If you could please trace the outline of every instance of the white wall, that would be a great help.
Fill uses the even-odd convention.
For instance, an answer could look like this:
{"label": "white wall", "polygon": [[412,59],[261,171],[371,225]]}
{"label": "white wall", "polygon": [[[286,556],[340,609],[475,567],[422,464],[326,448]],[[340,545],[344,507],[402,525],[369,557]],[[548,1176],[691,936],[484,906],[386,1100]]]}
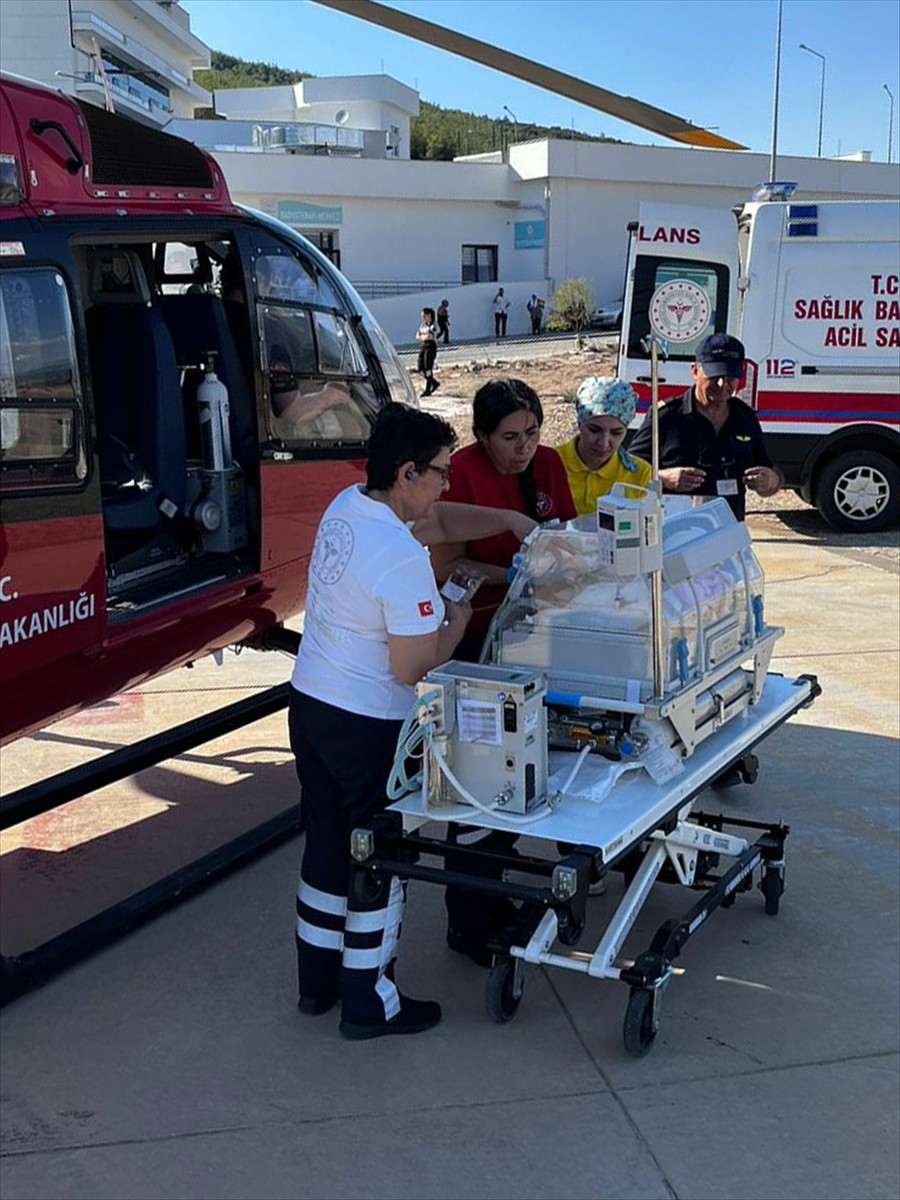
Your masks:
{"label": "white wall", "polygon": [[[641,201],[710,206],[726,211],[747,199],[768,173],[767,155],[548,140],[512,146],[509,162],[422,162],[222,153],[218,158],[235,199],[274,212],[278,197],[342,208],[338,237],[344,271],[352,281],[459,281],[462,243],[498,245],[498,283],[525,289],[509,332],[527,331],[524,301],[533,289],[548,298],[553,285],[568,277],[587,277],[599,304],[621,296],[627,246],[627,224],[636,218]],[[849,199],[892,197],[900,190],[900,169],[897,165],[785,157],[780,162],[778,175],[801,182],[798,198]],[[435,305],[441,297],[430,295],[373,301],[373,308],[385,312],[392,336],[406,342],[422,302]],[[455,337],[481,336],[490,325],[479,293],[466,286],[456,296],[453,333]],[[514,250],[515,221],[546,220],[546,249]]]}
{"label": "white wall", "polygon": [[71,94],[75,81],[56,79],[53,73],[58,70],[73,73],[78,69],[84,71],[87,61],[82,54],[77,56],[71,44],[67,0],[41,0],[40,4],[32,0],[0,0],[0,70],[21,75],[56,86]]}
{"label": "white wall", "polygon": [[[366,301],[367,305],[395,346],[414,343],[422,307],[427,306],[436,309],[443,298],[449,301],[451,341],[479,338],[489,340],[494,335],[493,298],[499,285],[495,283],[482,283],[435,291],[422,292],[396,297]],[[510,301],[507,336],[530,334],[530,318],[525,306],[532,292],[546,299],[546,289],[542,278],[503,284],[505,294]]]}

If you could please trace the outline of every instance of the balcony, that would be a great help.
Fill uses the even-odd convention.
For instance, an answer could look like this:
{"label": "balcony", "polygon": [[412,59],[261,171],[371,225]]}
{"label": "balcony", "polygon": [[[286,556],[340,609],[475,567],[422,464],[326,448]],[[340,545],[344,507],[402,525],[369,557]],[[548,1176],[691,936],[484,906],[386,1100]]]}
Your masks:
{"label": "balcony", "polygon": [[[128,109],[151,117],[154,123],[162,124],[165,118],[171,114],[173,110],[165,97],[149,88],[141,80],[129,75],[108,73],[106,77],[112,98],[117,110],[123,105]],[[98,72],[86,72],[75,82],[75,93],[82,95],[87,94],[94,100],[102,104],[105,100],[103,81]]]}
{"label": "balcony", "polygon": [[187,75],[133,37],[125,34],[109,22],[90,12],[73,12],[72,22],[74,31],[95,38],[101,50],[105,47],[117,58],[126,60],[140,70],[153,74],[171,86],[176,87],[189,94],[197,104],[206,105],[211,104],[211,95]]}

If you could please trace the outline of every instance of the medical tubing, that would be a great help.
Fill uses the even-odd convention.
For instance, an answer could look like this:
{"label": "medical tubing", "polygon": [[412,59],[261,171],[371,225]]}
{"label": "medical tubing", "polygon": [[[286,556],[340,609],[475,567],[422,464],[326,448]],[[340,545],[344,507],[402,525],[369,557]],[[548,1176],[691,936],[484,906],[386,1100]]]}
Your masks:
{"label": "medical tubing", "polygon": [[576,760],[566,778],[557,790],[560,795],[566,793],[573,782],[585,759],[593,748],[591,742],[582,747]]}
{"label": "medical tubing", "polygon": [[408,775],[406,769],[406,758],[422,757],[417,752],[420,744],[424,742],[430,726],[419,721],[419,710],[434,701],[441,694],[436,690],[417,697],[398,734],[397,747],[386,787],[386,793],[389,800],[394,801],[416,788],[420,784],[422,777],[421,769],[412,779]]}
{"label": "medical tubing", "polygon": [[[467,803],[489,816],[517,827],[532,824],[544,819],[554,811],[548,802],[544,809],[536,815],[522,816],[504,813],[481,803],[463,785],[454,774],[441,753],[437,749],[432,740],[431,751],[433,758],[437,761],[439,768],[453,788],[463,799]],[[437,809],[431,807],[429,811],[445,814],[447,810],[443,808]],[[430,807],[426,798],[426,810]]]}

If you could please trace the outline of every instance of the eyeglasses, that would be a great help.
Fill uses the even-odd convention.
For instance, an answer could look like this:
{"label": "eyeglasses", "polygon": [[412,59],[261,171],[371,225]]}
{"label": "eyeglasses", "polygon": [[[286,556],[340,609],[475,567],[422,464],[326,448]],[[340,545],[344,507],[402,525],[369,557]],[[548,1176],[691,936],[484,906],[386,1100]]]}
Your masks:
{"label": "eyeglasses", "polygon": [[439,475],[444,484],[448,483],[450,478],[450,467],[439,467],[432,464],[425,464],[417,469],[420,471],[430,471]]}

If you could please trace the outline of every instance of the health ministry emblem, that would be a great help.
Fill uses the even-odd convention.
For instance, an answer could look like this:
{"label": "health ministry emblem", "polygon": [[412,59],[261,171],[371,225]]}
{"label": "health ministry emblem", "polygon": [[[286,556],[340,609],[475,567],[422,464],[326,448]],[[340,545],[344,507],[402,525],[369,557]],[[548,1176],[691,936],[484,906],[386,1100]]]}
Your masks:
{"label": "health ministry emblem", "polygon": [[323,584],[332,585],[339,581],[347,565],[354,546],[354,537],[352,529],[346,521],[339,519],[330,519],[321,525],[316,540],[310,566],[312,572]]}
{"label": "health ministry emblem", "polygon": [[710,304],[706,292],[697,284],[689,280],[677,279],[665,283],[658,288],[651,298],[649,309],[649,318],[652,330],[659,336],[669,341],[678,343],[692,340],[707,328],[710,314]]}

